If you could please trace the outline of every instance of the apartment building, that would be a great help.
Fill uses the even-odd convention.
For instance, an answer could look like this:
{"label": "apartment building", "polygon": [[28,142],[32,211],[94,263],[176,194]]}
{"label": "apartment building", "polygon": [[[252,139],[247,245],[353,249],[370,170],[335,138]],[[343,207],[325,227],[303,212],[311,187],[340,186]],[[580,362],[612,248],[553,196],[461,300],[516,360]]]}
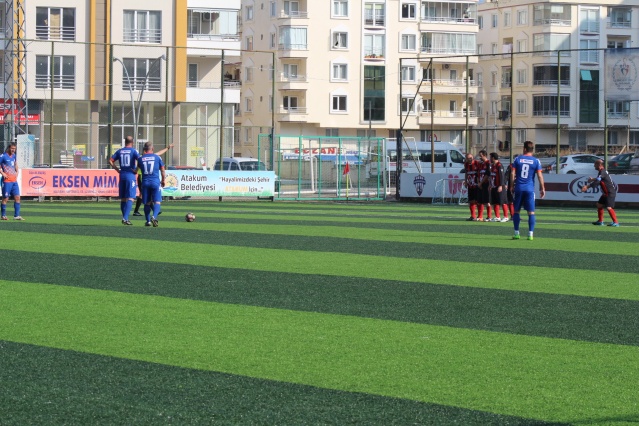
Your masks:
{"label": "apartment building", "polygon": [[613,0],[549,1],[501,0],[479,4],[478,21],[479,26],[478,47],[479,61],[473,72],[480,86],[476,106],[479,123],[472,134],[475,145],[507,149],[509,140],[513,140],[517,146],[528,140],[536,141],[538,148],[556,148],[558,133],[561,148],[576,151],[600,151],[604,144],[604,127],[609,128],[610,152],[618,151],[627,145],[639,145],[638,102],[616,101],[605,102],[604,49],[639,48],[639,3],[629,0]]}
{"label": "apartment building", "polygon": [[476,49],[477,30],[477,1],[363,0],[242,0],[242,93],[236,121],[236,152],[256,155],[258,135],[273,127],[276,134],[295,136],[360,136],[395,137],[395,130],[403,126],[406,136],[427,140],[432,133],[437,140],[463,144],[468,130],[478,124],[473,105],[478,90],[467,63],[476,64]]}
{"label": "apartment building", "polygon": [[[118,148],[125,135],[135,135],[140,147],[147,140],[160,147],[173,142],[177,149],[171,151],[170,164],[189,166],[212,164],[219,155],[232,155],[234,105],[239,103],[240,89],[235,70],[240,59],[239,18],[240,0],[158,0],[151,2],[130,2],[121,0],[30,0],[18,2],[24,13],[3,19],[9,38],[17,34],[15,27],[25,28],[22,38],[28,41],[28,51],[20,53],[10,46],[3,51],[3,62],[16,69],[27,87],[22,92],[29,110],[37,119],[29,123],[28,132],[37,137],[39,153],[35,156],[43,163],[69,161],[77,167],[104,167],[112,146]],[[22,65],[16,65],[19,55],[26,55]]]}

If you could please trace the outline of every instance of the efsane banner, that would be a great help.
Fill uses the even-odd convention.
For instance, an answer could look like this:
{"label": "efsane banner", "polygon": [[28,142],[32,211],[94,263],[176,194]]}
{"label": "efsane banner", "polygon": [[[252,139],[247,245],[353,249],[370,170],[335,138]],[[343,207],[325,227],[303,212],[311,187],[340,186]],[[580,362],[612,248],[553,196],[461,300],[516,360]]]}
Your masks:
{"label": "efsane banner", "polygon": [[[604,53],[605,83],[605,101],[635,101],[639,100],[639,49],[621,48],[623,49],[607,49]],[[582,71],[582,80],[590,74],[588,70],[584,76],[584,71]]]}

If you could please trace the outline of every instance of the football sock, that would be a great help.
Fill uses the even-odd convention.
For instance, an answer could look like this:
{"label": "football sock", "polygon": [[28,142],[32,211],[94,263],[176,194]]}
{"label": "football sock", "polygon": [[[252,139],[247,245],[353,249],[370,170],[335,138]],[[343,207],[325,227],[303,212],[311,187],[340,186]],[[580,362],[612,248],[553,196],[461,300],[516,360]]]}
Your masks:
{"label": "football sock", "polygon": [[509,214],[508,204],[503,204],[502,207],[504,218],[508,218]]}
{"label": "football sock", "polygon": [[1,207],[1,216],[6,216],[6,204],[2,204]]}
{"label": "football sock", "polygon": [[158,203],[154,203],[153,206],[153,216],[157,219],[158,216],[160,211],[161,205]]}
{"label": "football sock", "polygon": [[20,208],[21,204],[19,202],[15,202],[17,203],[14,203],[15,214],[14,215],[15,217],[20,216]]}
{"label": "football sock", "polygon": [[530,234],[531,235],[534,230],[536,222],[536,219],[534,214],[530,214],[528,217],[528,222]]}
{"label": "football sock", "polygon": [[495,217],[499,219],[500,217],[500,207],[499,205],[495,205],[494,208]]}
{"label": "football sock", "polygon": [[490,219],[491,219],[492,215],[491,211],[491,207],[489,204],[485,207],[487,207],[487,218]]}
{"label": "football sock", "polygon": [[125,201],[121,201],[120,205],[121,211],[123,218],[124,218],[126,202]]}
{"label": "football sock", "polygon": [[512,216],[514,227],[515,232],[517,233],[519,232],[520,218],[520,214],[518,213],[516,213],[512,215]]}
{"label": "football sock", "polygon": [[509,205],[509,206],[511,217],[514,215],[514,204],[512,203],[510,204]]}
{"label": "football sock", "polygon": [[149,205],[144,205],[144,212],[147,223],[151,221],[151,206]]}
{"label": "football sock", "polygon": [[480,204],[479,207],[479,218],[483,218],[484,209],[484,205],[482,204]]}
{"label": "football sock", "polygon": [[614,223],[617,223],[617,219],[616,214],[613,208],[609,208],[608,211],[611,218]]}
{"label": "football sock", "polygon": [[134,212],[139,212],[140,207],[142,203],[142,198],[138,197],[136,199],[136,203]]}
{"label": "football sock", "polygon": [[604,220],[604,212],[603,208],[599,209],[598,210],[598,220],[599,222],[603,222]]}
{"label": "football sock", "polygon": [[123,215],[123,219],[126,220],[128,220],[129,219],[129,215],[132,207],[132,200],[128,199],[127,200],[125,204]]}
{"label": "football sock", "polygon": [[470,207],[471,211],[471,217],[476,218],[477,216],[477,205],[473,203]]}

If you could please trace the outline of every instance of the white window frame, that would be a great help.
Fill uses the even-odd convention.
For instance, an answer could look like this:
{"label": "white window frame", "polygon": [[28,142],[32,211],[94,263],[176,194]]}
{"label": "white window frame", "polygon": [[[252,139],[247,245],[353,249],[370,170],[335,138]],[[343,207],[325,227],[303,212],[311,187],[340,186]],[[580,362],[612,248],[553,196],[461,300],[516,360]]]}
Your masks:
{"label": "white window frame", "polygon": [[284,63],[282,65],[283,77],[286,79],[297,79],[299,76],[299,68],[298,64],[292,64]]}
{"label": "white window frame", "polygon": [[332,50],[348,50],[348,40],[349,42],[348,32],[344,31],[333,31],[331,39],[332,40],[331,47]]}
{"label": "white window frame", "polygon": [[288,96],[288,95],[283,97],[283,109],[287,111],[296,111],[300,108],[299,105],[299,97],[297,96]]}
{"label": "white window frame", "polygon": [[[374,54],[378,56],[385,57],[385,49],[386,39],[384,34],[364,34],[364,55]],[[370,38],[371,42],[370,52],[366,50],[367,39]]]}
{"label": "white window frame", "polygon": [[249,83],[253,82],[253,65],[250,65],[245,67],[245,72],[244,74],[245,82]]}
{"label": "white window frame", "polygon": [[504,20],[504,27],[510,27],[511,25],[511,12],[504,12],[504,16],[503,14]]}
{"label": "white window frame", "polygon": [[[147,92],[160,92],[162,88],[162,68],[161,60],[154,58],[150,59],[144,58],[123,58],[123,62],[128,70],[128,76],[131,82],[132,90],[139,91],[143,89]],[[123,69],[123,79],[122,90],[129,91],[129,85],[126,74]],[[145,75],[137,75],[137,73],[140,69],[139,61],[145,61]],[[151,75],[150,71],[154,71],[157,70],[157,76]]]}
{"label": "white window frame", "polygon": [[[400,20],[409,20],[413,21],[417,19],[417,4],[413,2],[403,1],[400,4]],[[407,10],[409,16],[403,16],[406,9],[406,12]],[[408,8],[404,9],[404,7],[405,6]]]}
{"label": "white window frame", "polygon": [[[401,114],[415,115],[417,110],[418,99],[413,95],[408,94],[406,95],[401,95],[399,105],[400,103],[400,110]],[[409,109],[410,102],[413,102],[412,106],[413,107]]]}
{"label": "white window frame", "polygon": [[413,84],[416,80],[416,66],[414,65],[403,65],[401,68],[400,73],[401,81],[404,82],[413,82]]}
{"label": "white window frame", "polygon": [[527,23],[527,11],[525,10],[518,10],[517,13],[517,25],[526,25]]}
{"label": "white window frame", "polygon": [[[75,56],[66,55],[64,56],[54,55],[54,65],[53,69],[54,73],[52,82],[51,75],[51,55],[36,55],[36,64],[46,59],[46,73],[36,74],[36,88],[51,88],[53,84],[53,89],[74,90],[77,70],[76,67],[77,66]],[[63,74],[64,66],[65,62],[68,62],[71,58],[73,62],[73,75]],[[126,76],[123,76],[123,80],[125,80]],[[38,69],[37,65],[36,66],[36,72]],[[58,63],[55,65],[56,59]],[[128,92],[128,84],[126,89]]]}
{"label": "white window frame", "polygon": [[348,82],[348,64],[346,63],[336,62],[331,64],[331,81],[336,82]]}
{"label": "white window frame", "polygon": [[253,21],[254,15],[254,9],[253,5],[248,5],[246,6],[245,7],[245,21]]}
{"label": "white window frame", "polygon": [[[187,66],[187,83],[188,87],[195,88],[199,87],[199,81],[198,74],[199,76],[198,68],[199,68],[197,63],[188,63]],[[195,80],[192,79],[192,72],[193,68],[195,71]]]}
{"label": "white window frame", "polygon": [[347,18],[349,15],[349,0],[332,0],[331,14],[332,18]]}
{"label": "white window frame", "polygon": [[498,15],[496,14],[492,14],[491,17],[491,27],[493,28],[497,28],[498,26]]}
{"label": "white window frame", "polygon": [[[126,43],[147,43],[160,44],[162,40],[162,12],[155,10],[123,10],[123,41]],[[127,20],[126,16],[131,13],[132,15],[133,28],[127,28]],[[154,20],[158,22],[159,28],[150,28],[150,24],[152,15],[155,16]]]}
{"label": "white window frame", "polygon": [[479,101],[475,103],[476,107],[476,114],[478,117],[482,117],[483,115],[483,101]]}
{"label": "white window frame", "polygon": [[252,113],[253,111],[253,98],[251,97],[246,97],[245,100],[245,106],[244,111],[247,113]]}
{"label": "white window frame", "polygon": [[527,84],[527,69],[518,69],[516,70],[517,78],[517,84],[519,85],[523,85]]}
{"label": "white window frame", "polygon": [[[37,6],[35,19],[36,37],[43,40],[60,40],[75,41],[77,21],[77,15],[76,8],[70,7],[57,7]],[[73,27],[64,26],[66,20],[65,11],[73,11]],[[0,26],[5,27],[8,25],[5,21],[5,10],[1,7],[0,18]],[[53,25],[54,21],[51,17],[52,11],[56,11],[56,15],[59,16],[57,25]],[[46,19],[41,15],[46,14]]]}
{"label": "white window frame", "polygon": [[483,15],[479,15],[478,18],[478,29],[483,29],[484,25],[484,17]]}
{"label": "white window frame", "polygon": [[599,62],[599,51],[597,50],[588,51],[583,49],[599,49],[599,39],[581,39],[579,47],[581,49],[579,53],[579,59],[580,63],[593,64]]}
{"label": "white window frame", "polygon": [[517,52],[525,52],[528,50],[527,45],[527,39],[523,39],[521,40],[517,40]]}
{"label": "white window frame", "polygon": [[492,71],[491,74],[491,86],[494,87],[498,85],[498,80],[499,82],[498,76],[498,72],[496,71]]}
{"label": "white window frame", "polygon": [[271,1],[270,4],[270,17],[277,17],[277,5],[276,1]]}
{"label": "white window frame", "polygon": [[[404,51],[415,52],[417,48],[417,36],[416,34],[412,34],[408,33],[410,34],[401,34],[400,41],[400,51]],[[412,37],[412,46],[411,48],[410,41]]]}
{"label": "white window frame", "polygon": [[477,72],[476,75],[476,81],[477,87],[482,87],[483,85],[483,72]]}
{"label": "white window frame", "polygon": [[523,144],[527,139],[526,133],[526,129],[516,129],[516,143],[519,145],[523,145]]}
{"label": "white window frame", "polygon": [[519,115],[525,115],[527,112],[527,103],[526,99],[517,99],[516,102],[516,114]]}
{"label": "white window frame", "polygon": [[[331,94],[330,112],[336,114],[334,113],[343,114],[348,113],[348,96],[344,94]],[[342,104],[343,101],[343,106]]]}

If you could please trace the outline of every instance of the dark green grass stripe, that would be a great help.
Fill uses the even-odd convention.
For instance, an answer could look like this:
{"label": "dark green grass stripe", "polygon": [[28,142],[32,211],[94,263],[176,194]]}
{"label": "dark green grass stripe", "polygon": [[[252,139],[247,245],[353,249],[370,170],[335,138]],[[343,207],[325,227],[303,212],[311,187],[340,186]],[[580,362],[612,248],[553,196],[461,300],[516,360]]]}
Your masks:
{"label": "dark green grass stripe", "polygon": [[[600,271],[609,271],[639,273],[639,263],[636,256],[616,254],[612,255],[602,254],[597,255],[596,261],[586,261],[585,253],[554,250],[517,250],[494,247],[484,250],[480,247],[471,248],[461,245],[427,244],[427,240],[421,244],[390,241],[377,241],[371,240],[354,242],[346,238],[339,238],[315,236],[275,235],[233,232],[207,231],[199,229],[188,230],[181,228],[162,228],[160,232],[151,232],[143,227],[83,226],[71,226],[47,224],[21,224],[14,228],[24,231],[57,234],[102,236],[107,237],[128,237],[142,239],[160,240],[166,242],[191,242],[207,244],[212,243],[240,247],[283,249],[296,249],[308,251],[331,252],[407,258],[470,262],[482,261],[497,265],[542,266],[569,269],[588,269]],[[528,241],[519,241],[517,248],[524,248]],[[509,238],[491,236],[489,238]]]}
{"label": "dark green grass stripe", "polygon": [[[55,284],[106,290],[294,310],[347,315],[518,334],[628,345],[639,345],[639,301],[631,301],[438,285],[358,278],[269,272],[260,272],[258,277],[256,271],[113,259],[106,261],[89,257],[17,252],[5,250],[0,252],[4,263],[13,266],[4,271],[3,280]],[[36,264],[47,265],[47,268],[31,268]],[[512,279],[508,277],[499,277],[495,279]]]}
{"label": "dark green grass stripe", "polygon": [[448,406],[366,394],[323,389],[315,387],[170,366],[0,341],[0,380],[3,389],[0,393],[0,422],[4,425],[50,424],[133,424],[208,424],[245,425],[266,424],[291,425],[344,424],[395,425],[420,424],[445,425],[534,425],[557,424]]}

